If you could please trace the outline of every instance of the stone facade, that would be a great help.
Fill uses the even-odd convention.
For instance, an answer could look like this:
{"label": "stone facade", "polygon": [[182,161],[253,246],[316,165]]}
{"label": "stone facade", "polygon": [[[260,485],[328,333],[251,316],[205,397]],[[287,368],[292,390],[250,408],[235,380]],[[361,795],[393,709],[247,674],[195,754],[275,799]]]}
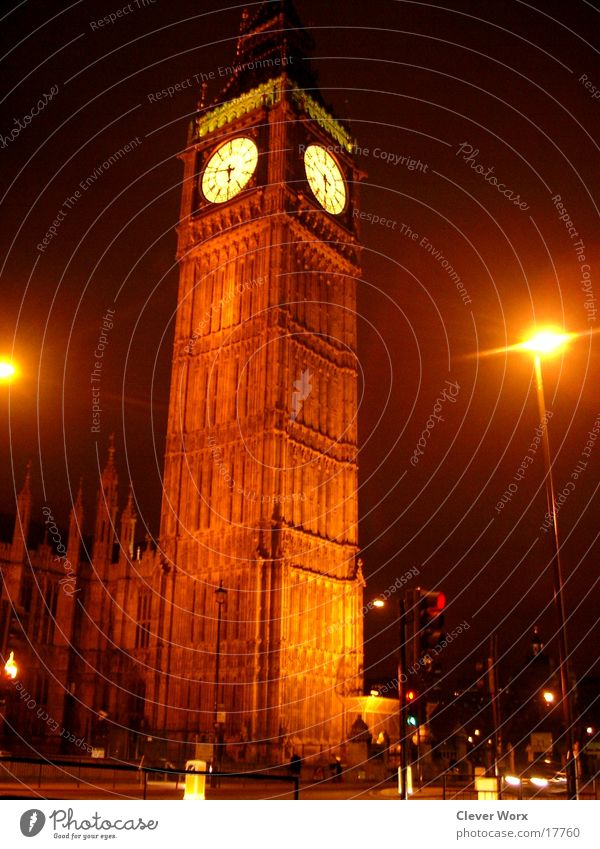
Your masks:
{"label": "stone facade", "polygon": [[[219,101],[199,109],[181,157],[184,171],[178,242],[179,281],[160,533],[156,549],[148,541],[143,552],[134,550],[136,518],[131,497],[117,521],[118,482],[112,443],[100,483],[90,562],[80,559],[81,500],[74,508],[68,542],[77,577],[77,594],[58,593],[58,608],[66,621],[51,691],[64,694],[51,708],[58,721],[99,748],[110,737],[111,752],[128,758],[140,753],[140,739],[159,739],[164,752],[174,752],[177,745],[216,738],[226,742],[231,757],[282,761],[295,750],[305,755],[335,750],[346,740],[355,715],[354,699],[362,694],[362,574],[358,557],[356,293],[360,253],[356,233],[357,186],[361,176],[353,162],[351,138],[321,102],[317,91],[300,88],[312,80],[303,57],[307,34],[283,37],[293,13],[288,2],[263,4],[243,18],[235,70]],[[235,138],[251,138],[258,150],[258,165],[247,185],[227,202],[209,203],[200,187],[202,171],[220,144]],[[303,152],[310,143],[333,151],[349,192],[344,211],[334,215],[324,210],[311,192],[304,173]],[[14,545],[3,565],[12,598],[18,596],[14,564],[28,559]],[[52,560],[50,548],[34,555],[36,570]],[[226,589],[218,635],[217,587]]]}

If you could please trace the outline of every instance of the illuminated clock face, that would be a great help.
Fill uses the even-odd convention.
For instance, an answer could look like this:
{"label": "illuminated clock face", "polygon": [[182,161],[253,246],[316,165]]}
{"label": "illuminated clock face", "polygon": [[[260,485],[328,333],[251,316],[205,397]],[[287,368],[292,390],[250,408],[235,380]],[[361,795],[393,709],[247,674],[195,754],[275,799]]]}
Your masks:
{"label": "illuminated clock face", "polygon": [[255,171],[258,160],[258,150],[254,141],[246,137],[237,137],[220,146],[210,158],[206,166],[202,177],[201,186],[204,197],[210,202],[221,203],[229,200],[239,193],[248,183]]}
{"label": "illuminated clock face", "polygon": [[333,214],[340,214],[345,208],[347,196],[346,185],[341,170],[333,156],[323,147],[314,144],[307,147],[304,154],[304,162],[306,174],[309,184],[316,198],[325,210]]}

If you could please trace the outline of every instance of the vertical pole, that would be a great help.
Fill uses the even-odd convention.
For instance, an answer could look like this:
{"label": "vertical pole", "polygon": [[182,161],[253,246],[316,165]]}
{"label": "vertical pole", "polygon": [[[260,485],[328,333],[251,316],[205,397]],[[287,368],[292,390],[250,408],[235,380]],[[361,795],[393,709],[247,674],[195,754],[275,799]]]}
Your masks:
{"label": "vertical pole", "polygon": [[502,743],[498,680],[497,659],[497,634],[492,634],[490,638],[488,664],[488,685],[492,712],[494,748],[494,774],[497,778],[499,774],[499,762],[502,756]]}
{"label": "vertical pole", "polygon": [[548,513],[552,518],[554,547],[553,570],[553,588],[554,602],[558,620],[558,635],[561,696],[564,730],[567,747],[566,763],[567,795],[568,799],[577,799],[577,777],[573,746],[573,719],[571,705],[567,639],[562,572],[560,557],[560,544],[558,530],[556,505],[552,472],[552,467],[541,364],[540,355],[535,355],[535,369],[537,389],[537,396],[546,473],[546,486]]}
{"label": "vertical pole", "polygon": [[[227,592],[223,586],[223,581],[220,579],[219,586],[215,592],[218,607],[216,648],[215,671],[214,704],[214,735],[215,761],[216,771],[219,772],[221,767],[222,751],[221,730],[218,722],[220,677],[221,628],[222,620],[222,610]],[[218,777],[213,778],[213,786],[218,786]]]}
{"label": "vertical pole", "polygon": [[407,784],[408,766],[408,736],[406,733],[406,701],[405,697],[406,689],[405,683],[406,671],[406,611],[404,598],[399,599],[400,624],[400,643],[399,652],[398,675],[399,719],[400,726],[399,737],[401,744],[401,764],[400,768],[401,780],[401,797],[404,801],[408,799],[408,788]]}
{"label": "vertical pole", "polygon": [[222,605],[218,603],[217,631],[216,646],[215,673],[214,704],[213,716],[215,731],[216,736],[218,714],[220,673],[220,652],[221,630]]}

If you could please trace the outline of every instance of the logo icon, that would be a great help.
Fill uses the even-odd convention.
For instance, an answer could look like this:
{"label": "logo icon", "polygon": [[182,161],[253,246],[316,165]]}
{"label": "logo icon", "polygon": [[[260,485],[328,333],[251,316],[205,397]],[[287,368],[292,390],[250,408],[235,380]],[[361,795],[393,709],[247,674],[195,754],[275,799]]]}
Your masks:
{"label": "logo icon", "polygon": [[294,390],[292,394],[292,411],[290,417],[293,421],[296,419],[302,408],[302,403],[310,396],[312,389],[311,378],[312,376],[308,368],[301,373],[301,377],[293,382]]}
{"label": "logo icon", "polygon": [[27,837],[33,837],[39,834],[45,825],[46,818],[43,812],[38,809],[31,809],[22,814],[20,821],[20,828],[23,835]]}

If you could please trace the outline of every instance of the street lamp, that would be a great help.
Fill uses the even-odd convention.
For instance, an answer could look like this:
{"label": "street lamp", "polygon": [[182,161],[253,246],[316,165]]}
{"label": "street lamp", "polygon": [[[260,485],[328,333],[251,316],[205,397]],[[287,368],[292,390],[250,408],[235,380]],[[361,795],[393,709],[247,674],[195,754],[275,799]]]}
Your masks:
{"label": "street lamp", "polygon": [[544,691],[542,695],[543,695],[544,702],[549,706],[554,703],[555,699],[555,696],[553,692],[549,691]]}
{"label": "street lamp", "polygon": [[16,374],[16,368],[12,361],[8,359],[4,358],[0,358],[0,382],[9,383]]}
{"label": "street lamp", "polygon": [[214,706],[213,716],[215,733],[215,742],[219,747],[217,750],[217,762],[218,770],[220,767],[221,755],[220,743],[219,702],[220,680],[220,662],[222,611],[227,595],[227,591],[223,586],[223,581],[220,580],[219,585],[215,590],[215,596],[218,610],[217,621],[216,653],[215,664]]}
{"label": "street lamp", "polygon": [[11,651],[7,661],[4,666],[4,670],[7,677],[12,680],[16,679],[18,672],[18,668],[16,663],[14,659],[14,651]]}
{"label": "street lamp", "polygon": [[[406,729],[408,722],[408,702],[406,686],[406,671],[407,667],[406,656],[406,610],[404,598],[399,597],[399,621],[400,631],[399,636],[400,640],[398,662],[398,675],[399,723],[400,757],[400,791],[402,800],[407,800],[409,796],[408,767],[408,747],[409,735]],[[380,608],[386,607],[385,599],[378,598],[373,601],[373,606]]]}
{"label": "street lamp", "polygon": [[556,506],[546,408],[544,393],[541,358],[554,355],[565,349],[567,343],[577,335],[548,329],[539,332],[530,339],[513,347],[514,350],[523,350],[534,354],[538,408],[541,425],[544,460],[546,469],[546,487],[548,514],[552,519],[554,548],[553,567],[553,585],[554,601],[558,619],[558,631],[560,686],[567,752],[566,761],[567,795],[570,799],[577,799],[577,780],[573,741],[573,718],[569,684],[569,669],[563,584]]}

